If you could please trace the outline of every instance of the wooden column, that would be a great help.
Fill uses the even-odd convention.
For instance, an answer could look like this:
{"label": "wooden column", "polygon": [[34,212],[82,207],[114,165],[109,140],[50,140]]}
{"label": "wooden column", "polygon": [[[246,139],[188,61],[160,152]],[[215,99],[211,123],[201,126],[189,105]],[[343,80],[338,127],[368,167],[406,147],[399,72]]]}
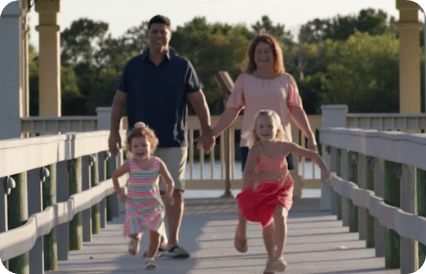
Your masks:
{"label": "wooden column", "polygon": [[[400,206],[403,211],[408,213],[417,214],[416,175],[416,167],[409,165],[402,164],[402,173],[400,183],[400,202],[401,200]],[[417,271],[419,267],[418,252],[418,242],[401,236],[401,250],[400,265],[401,273],[413,273]]]}
{"label": "wooden column", "polygon": [[[384,200],[386,204],[399,208],[400,206],[400,178],[402,170],[400,164],[389,161],[385,161],[385,183]],[[395,231],[391,229],[387,228],[386,230],[385,243],[385,268],[400,268],[400,238],[399,234]]]}
{"label": "wooden column", "polygon": [[[44,264],[45,270],[58,270],[58,259],[57,236],[57,230],[55,226],[50,232],[44,236]],[[57,186],[56,188],[57,173],[56,164],[52,164],[47,167],[50,174],[43,183],[43,210],[57,202]]]}
{"label": "wooden column", "polygon": [[[374,187],[375,195],[379,197],[384,198],[385,170],[384,160],[378,158],[374,158],[374,170],[373,168]],[[385,240],[386,228],[382,226],[377,218],[375,218],[374,225],[375,237],[374,235],[375,245],[376,257],[385,257]]]}
{"label": "wooden column", "polygon": [[[28,203],[27,178],[27,174],[28,173],[25,172],[12,176],[16,183],[16,188],[12,189],[11,193],[8,198],[8,224],[9,230],[16,228],[25,224],[28,219]],[[9,260],[9,270],[14,273],[22,273],[24,274],[29,273],[29,253],[25,253],[14,258]]]}
{"label": "wooden column", "polygon": [[61,116],[61,77],[60,54],[60,28],[58,16],[61,8],[61,0],[39,0],[35,2],[35,9],[39,14],[39,25],[35,28],[39,33],[39,110],[39,116],[53,116],[57,117]]}
{"label": "wooden column", "polygon": [[[348,180],[356,184],[357,184],[358,179],[357,168],[358,157],[357,153],[351,151],[349,152],[348,153]],[[353,204],[352,200],[348,199],[349,209],[349,228],[350,232],[358,232],[358,207],[354,205]]]}
{"label": "wooden column", "polygon": [[[70,196],[74,194],[82,192],[82,182],[81,177],[82,161],[81,157],[68,161],[69,177],[69,194]],[[77,212],[74,217],[69,223],[69,232],[70,246],[70,250],[80,250],[83,248],[82,225],[82,212]]]}
{"label": "wooden column", "polygon": [[396,6],[400,13],[400,19],[396,26],[399,33],[399,65],[400,75],[399,79],[400,85],[400,113],[421,113],[420,90],[421,85],[420,68],[420,30],[422,26],[418,19],[418,14],[419,6],[415,2],[407,0],[396,0]]}

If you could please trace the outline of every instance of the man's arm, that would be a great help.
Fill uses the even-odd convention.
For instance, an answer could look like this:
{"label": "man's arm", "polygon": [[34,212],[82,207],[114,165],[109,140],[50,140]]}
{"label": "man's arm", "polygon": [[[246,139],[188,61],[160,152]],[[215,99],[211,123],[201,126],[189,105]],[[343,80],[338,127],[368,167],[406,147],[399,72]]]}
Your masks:
{"label": "man's arm", "polygon": [[317,149],[317,144],[315,138],[315,136],[311,128],[307,117],[305,111],[301,108],[297,107],[293,107],[290,113],[293,120],[297,126],[307,138],[308,139],[307,148],[311,150],[316,151]]}
{"label": "man's arm", "polygon": [[118,150],[117,147],[117,143],[120,148],[121,144],[121,139],[119,133],[119,128],[120,122],[123,112],[127,97],[127,94],[119,90],[118,89],[115,95],[111,112],[111,117],[110,134],[108,142],[109,146],[109,150],[113,156],[117,155]]}
{"label": "man's arm", "polygon": [[190,102],[193,107],[198,118],[200,122],[201,128],[201,135],[199,139],[203,145],[204,152],[209,152],[214,145],[215,140],[213,136],[212,131],[210,124],[210,114],[208,106],[204,95],[201,89],[196,92],[190,93],[187,95]]}

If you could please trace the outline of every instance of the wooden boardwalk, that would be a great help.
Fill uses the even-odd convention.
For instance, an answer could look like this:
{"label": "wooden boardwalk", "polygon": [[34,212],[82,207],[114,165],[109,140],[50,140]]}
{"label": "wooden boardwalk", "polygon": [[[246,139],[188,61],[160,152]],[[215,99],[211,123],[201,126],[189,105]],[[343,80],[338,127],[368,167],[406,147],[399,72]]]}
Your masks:
{"label": "wooden boardwalk", "polygon": [[[266,253],[262,239],[261,228],[259,224],[249,223],[248,230],[248,252],[243,254],[237,252],[233,246],[234,233],[237,222],[235,210],[236,206],[234,199],[209,198],[207,199],[187,199],[185,215],[183,220],[181,232],[181,245],[191,253],[191,258],[184,260],[175,260],[168,258],[156,258],[157,268],[153,271],[145,270],[142,254],[147,248],[147,240],[145,236],[142,241],[141,251],[137,256],[132,256],[127,253],[127,247],[129,240],[122,237],[123,215],[108,224],[107,228],[102,230],[101,234],[93,236],[92,242],[85,242],[83,250],[70,252],[69,261],[59,261],[59,271],[53,271],[48,273],[88,273],[92,274],[111,273],[171,273],[175,274],[216,273],[263,273],[266,260]],[[350,233],[348,227],[343,227],[342,222],[328,212],[319,211],[319,199],[309,198],[294,200],[294,205],[289,215],[287,243],[284,252],[288,265],[286,273],[317,273],[340,274],[373,273],[378,274],[400,274],[400,269],[385,269],[384,264],[384,258],[375,258],[375,249],[365,248],[365,241],[359,239],[358,233]]]}

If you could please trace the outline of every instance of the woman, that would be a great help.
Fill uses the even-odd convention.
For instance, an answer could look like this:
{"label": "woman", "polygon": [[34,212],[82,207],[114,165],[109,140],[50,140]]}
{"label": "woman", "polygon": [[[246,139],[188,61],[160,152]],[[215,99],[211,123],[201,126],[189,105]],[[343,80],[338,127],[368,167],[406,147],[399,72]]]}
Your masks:
{"label": "woman", "polygon": [[[231,125],[238,115],[241,110],[244,109],[243,123],[241,131],[242,135],[249,130],[254,121],[254,116],[259,110],[266,109],[270,109],[276,111],[280,116],[285,134],[285,141],[292,142],[289,115],[297,126],[308,139],[307,145],[309,149],[316,151],[316,143],[315,136],[311,129],[305,112],[303,108],[296,83],[293,77],[289,74],[285,72],[281,48],[275,38],[266,34],[256,35],[249,48],[248,53],[249,61],[246,70],[238,76],[231,94],[226,104],[225,110],[221,115],[217,123],[212,130],[213,134],[215,138]],[[247,246],[246,233],[247,220],[239,213],[239,223],[236,231],[234,243],[236,249],[240,252],[246,252],[248,248]],[[242,160],[242,165],[243,171],[247,159],[248,151],[247,140],[242,137],[240,145]],[[293,169],[293,165],[291,157],[287,159],[289,169]]]}

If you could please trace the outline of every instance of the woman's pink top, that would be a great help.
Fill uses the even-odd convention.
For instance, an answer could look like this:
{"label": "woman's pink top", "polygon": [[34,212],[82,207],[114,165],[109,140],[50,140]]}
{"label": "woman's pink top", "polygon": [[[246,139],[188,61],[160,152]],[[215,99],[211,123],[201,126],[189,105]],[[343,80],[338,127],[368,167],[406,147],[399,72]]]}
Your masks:
{"label": "woman's pink top", "polygon": [[251,188],[247,188],[236,197],[239,209],[243,216],[248,220],[254,222],[260,222],[264,228],[272,222],[274,210],[277,205],[285,207],[288,212],[293,204],[293,194],[294,184],[287,167],[286,155],[281,155],[277,158],[270,158],[261,153],[255,168],[255,173],[261,173],[272,172],[282,170],[284,175],[281,179],[276,181],[272,180],[263,180],[255,183],[255,192]]}
{"label": "woman's pink top", "polygon": [[[277,112],[281,119],[285,135],[285,141],[292,142],[291,131],[291,127],[289,119],[289,112],[293,107],[303,108],[297,85],[294,79],[290,74],[286,73],[274,79],[261,79],[249,74],[243,73],[237,79],[235,83],[234,88],[225,106],[231,108],[245,109],[244,113],[241,133],[243,134],[252,128],[254,119],[257,112],[261,110],[270,109]],[[247,140],[242,138],[240,146],[247,146]]]}

